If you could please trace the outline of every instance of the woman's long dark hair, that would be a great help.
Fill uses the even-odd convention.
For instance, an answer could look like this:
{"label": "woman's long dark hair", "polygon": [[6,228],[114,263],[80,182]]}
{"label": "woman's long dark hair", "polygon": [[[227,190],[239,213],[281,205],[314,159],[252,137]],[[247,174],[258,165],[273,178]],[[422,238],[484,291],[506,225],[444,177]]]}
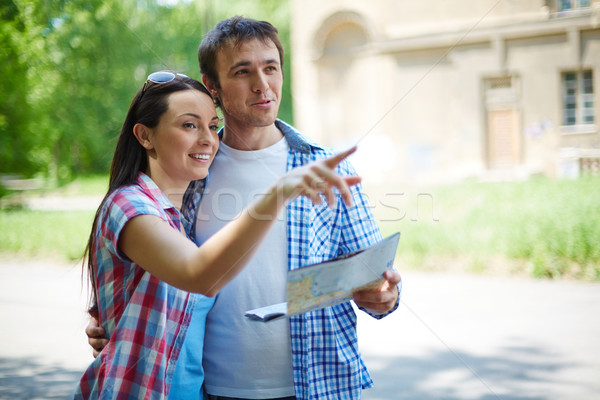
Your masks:
{"label": "woman's long dark hair", "polygon": [[108,197],[116,190],[124,186],[131,185],[136,183],[139,172],[146,172],[148,165],[148,157],[145,149],[134,136],[133,129],[138,122],[152,129],[158,125],[161,117],[168,109],[168,96],[175,92],[194,89],[202,92],[211,97],[209,92],[200,82],[180,74],[176,74],[173,80],[163,83],[154,83],[148,80],[143,88],[138,91],[131,104],[128,111],[118,139],[111,166],[108,190],[96,212],[84,255],[83,267],[87,270],[88,282],[92,288],[92,292],[90,300],[90,311],[96,306],[98,301],[97,292],[94,248],[97,239],[96,233],[102,208]]}

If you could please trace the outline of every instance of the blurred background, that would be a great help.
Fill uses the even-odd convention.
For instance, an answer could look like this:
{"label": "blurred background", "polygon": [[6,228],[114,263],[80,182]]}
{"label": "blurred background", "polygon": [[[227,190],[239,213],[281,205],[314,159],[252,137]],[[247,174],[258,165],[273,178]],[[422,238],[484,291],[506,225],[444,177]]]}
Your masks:
{"label": "blurred background", "polygon": [[[514,279],[535,284],[576,284],[598,294],[600,277],[600,0],[435,0],[424,2],[401,0],[85,0],[2,0],[0,6],[0,266],[6,290],[0,300],[7,304],[20,296],[12,279],[42,277],[53,267],[67,266],[64,279],[78,269],[95,210],[107,188],[108,171],[116,139],[130,102],[151,71],[169,69],[200,79],[196,50],[204,34],[221,19],[236,15],[268,20],[278,28],[285,51],[283,97],[279,116],[318,142],[339,149],[358,143],[360,149],[351,160],[363,178],[365,193],[385,235],[401,230],[402,236],[396,266],[429,288],[421,274],[437,273],[454,278],[467,274],[472,279]],[[16,358],[10,345],[0,348],[0,397]],[[75,330],[80,353],[87,351],[81,339],[85,318],[81,317]],[[598,298],[583,301],[587,312],[599,309]],[[5,330],[7,341],[23,330]],[[598,342],[581,341],[590,349],[599,349]],[[85,306],[66,302],[73,312]],[[597,326],[579,326],[592,335]],[[590,371],[600,372],[597,362]]]}
{"label": "blurred background", "polygon": [[213,1],[154,0],[138,1],[32,1],[4,0],[0,9],[2,18],[0,28],[0,205],[0,254],[65,257],[72,260],[80,257],[93,210],[106,189],[107,174],[119,129],[132,98],[151,71],[170,68],[198,78],[197,48],[204,32],[221,19],[237,14],[270,20],[278,29],[286,52],[284,90],[280,116],[320,143],[339,149],[359,142],[353,163],[364,178],[365,190],[384,231],[406,231],[400,256],[406,265],[422,268],[446,268],[451,266],[480,272],[496,268],[543,277],[600,278],[600,234],[600,137],[598,123],[600,104],[600,2],[580,0],[489,0],[416,2],[402,1]]}

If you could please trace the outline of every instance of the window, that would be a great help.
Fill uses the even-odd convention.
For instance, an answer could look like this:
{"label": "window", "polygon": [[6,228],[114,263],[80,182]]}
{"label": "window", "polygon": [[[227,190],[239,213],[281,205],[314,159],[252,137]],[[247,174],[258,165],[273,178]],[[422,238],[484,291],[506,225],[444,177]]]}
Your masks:
{"label": "window", "polygon": [[587,125],[594,124],[594,116],[593,79],[591,70],[579,72],[566,72],[562,74],[563,98],[563,125],[567,126],[572,125]]}
{"label": "window", "polygon": [[589,8],[590,6],[590,0],[558,0],[558,11],[565,11],[572,10],[580,8]]}

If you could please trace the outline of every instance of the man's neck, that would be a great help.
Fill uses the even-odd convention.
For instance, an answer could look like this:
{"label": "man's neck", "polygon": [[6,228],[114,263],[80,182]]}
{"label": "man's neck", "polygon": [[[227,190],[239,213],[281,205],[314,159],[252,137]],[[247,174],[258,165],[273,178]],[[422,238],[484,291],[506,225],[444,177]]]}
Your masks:
{"label": "man's neck", "polygon": [[283,137],[283,133],[273,124],[265,127],[261,127],[230,125],[225,121],[222,141],[228,146],[238,150],[247,151],[261,150],[270,146],[278,142]]}

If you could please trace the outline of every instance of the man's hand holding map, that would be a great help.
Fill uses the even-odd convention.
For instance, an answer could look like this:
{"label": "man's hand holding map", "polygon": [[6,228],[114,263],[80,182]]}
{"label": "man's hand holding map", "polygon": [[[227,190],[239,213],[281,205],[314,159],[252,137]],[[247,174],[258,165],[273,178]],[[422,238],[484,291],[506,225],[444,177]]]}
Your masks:
{"label": "man's hand holding map", "polygon": [[321,263],[307,266],[288,272],[286,296],[287,302],[248,311],[244,314],[251,319],[264,322],[334,305],[349,300],[354,292],[377,286],[380,282],[385,271],[392,268],[398,244],[400,233],[397,233],[368,248]]}

